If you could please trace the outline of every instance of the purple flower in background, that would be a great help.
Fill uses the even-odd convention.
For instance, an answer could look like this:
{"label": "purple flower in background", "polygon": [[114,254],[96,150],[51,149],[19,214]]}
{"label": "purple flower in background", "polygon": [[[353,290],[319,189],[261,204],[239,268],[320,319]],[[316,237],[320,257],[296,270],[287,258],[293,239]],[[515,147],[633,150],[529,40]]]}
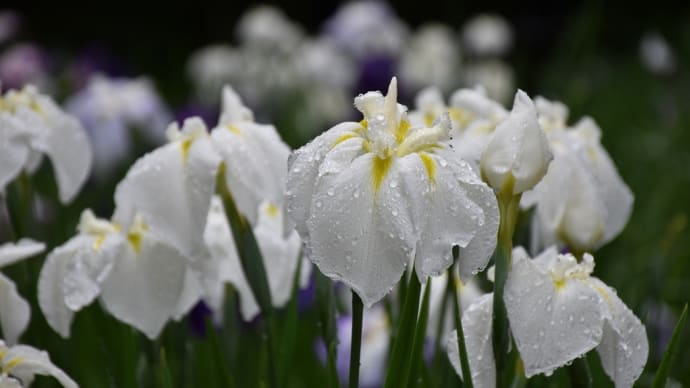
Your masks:
{"label": "purple flower in background", "polygon": [[360,75],[357,84],[357,92],[362,93],[371,90],[386,90],[391,78],[396,75],[397,67],[397,61],[389,56],[380,55],[382,56],[370,56],[365,58],[360,61]]}
{"label": "purple flower in background", "polygon": [[36,86],[41,90],[45,92],[51,90],[52,82],[49,73],[50,73],[48,56],[39,46],[29,43],[18,43],[8,48],[0,57],[0,81],[2,84],[2,89],[19,89],[27,84],[32,84]]}

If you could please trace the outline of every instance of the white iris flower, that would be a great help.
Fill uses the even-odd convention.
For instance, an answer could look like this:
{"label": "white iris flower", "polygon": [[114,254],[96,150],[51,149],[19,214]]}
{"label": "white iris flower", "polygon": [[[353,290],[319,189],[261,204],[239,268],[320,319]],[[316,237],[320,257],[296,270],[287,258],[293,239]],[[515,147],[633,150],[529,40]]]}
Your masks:
{"label": "white iris flower", "polygon": [[532,260],[521,247],[513,250],[513,263],[506,282],[504,298],[512,333],[524,364],[525,373],[528,378],[539,373],[550,374],[555,369],[570,362],[595,348],[599,354],[604,370],[612,379],[617,387],[630,387],[642,372],[648,356],[648,342],[644,326],[634,314],[619,298],[614,290],[595,277],[591,276],[594,266],[593,256],[585,254],[580,262],[571,254],[558,254],[554,246]]}
{"label": "white iris flower", "polygon": [[288,211],[305,243],[309,257],[327,276],[344,282],[356,292],[368,307],[379,300],[397,283],[406,267],[414,267],[420,279],[424,280],[428,275],[441,273],[452,264],[451,247],[460,246],[460,273],[463,278],[484,268],[495,246],[498,223],[498,212],[494,193],[473,172],[470,166],[456,155],[449,146],[450,119],[445,114],[432,126],[412,127],[407,118],[405,106],[397,104],[397,86],[394,78],[385,97],[379,92],[370,92],[355,98],[355,106],[364,114],[364,121],[339,123],[290,156],[286,195]]}
{"label": "white iris flower", "polygon": [[576,251],[582,252],[596,249],[610,241],[619,234],[627,223],[631,213],[634,198],[631,191],[619,175],[613,162],[601,143],[601,130],[591,118],[586,117],[571,127],[566,126],[568,110],[563,104],[537,99],[540,116],[540,120],[544,125],[554,155],[554,159],[542,181],[531,191],[526,193],[521,204],[525,208],[537,205],[533,224],[533,237],[532,248],[537,251],[553,244],[564,244]]}
{"label": "white iris flower", "polygon": [[72,200],[88,177],[92,161],[92,151],[86,134],[78,120],[62,111],[60,107],[49,97],[39,93],[35,87],[27,86],[20,90],[10,90],[0,97],[0,192],[4,191],[5,187],[23,171],[33,172],[38,168],[44,154],[51,160],[58,185],[60,202],[66,203]]}
{"label": "white iris flower", "polygon": [[66,374],[52,363],[47,353],[26,345],[8,346],[0,339],[0,387],[7,388],[15,388],[30,387],[35,375],[46,375],[53,376],[64,388],[78,388],[78,385]]}

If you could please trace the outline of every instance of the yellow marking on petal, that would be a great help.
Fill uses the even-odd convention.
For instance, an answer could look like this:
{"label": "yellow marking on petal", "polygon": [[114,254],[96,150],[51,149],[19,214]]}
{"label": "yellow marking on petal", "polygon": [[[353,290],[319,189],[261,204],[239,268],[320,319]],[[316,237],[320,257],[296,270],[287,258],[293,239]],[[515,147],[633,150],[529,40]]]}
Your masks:
{"label": "yellow marking on petal", "polygon": [[337,146],[339,144],[349,139],[353,138],[358,137],[358,135],[354,133],[350,132],[351,133],[347,133],[343,134],[337,138],[333,145],[333,147]]}
{"label": "yellow marking on petal", "polygon": [[182,141],[180,145],[183,159],[186,162],[189,156],[190,149],[193,143],[193,139],[186,139]]}
{"label": "yellow marking on petal", "polygon": [[566,279],[564,278],[562,279],[553,279],[553,283],[554,287],[557,292],[562,290],[565,287],[566,283]]}
{"label": "yellow marking on petal", "polygon": [[372,178],[374,186],[374,192],[376,193],[380,187],[387,173],[391,166],[392,158],[388,157],[383,159],[376,156],[375,155],[373,159],[372,170]]}
{"label": "yellow marking on petal", "polygon": [[280,211],[280,210],[277,206],[272,203],[269,203],[266,210],[267,210],[267,214],[272,218],[275,219],[278,215]]}
{"label": "yellow marking on petal", "polygon": [[106,236],[105,234],[101,234],[97,236],[92,245],[93,250],[97,252],[101,249],[104,242],[106,238]]}
{"label": "yellow marking on petal", "polygon": [[369,152],[371,152],[371,146],[368,140],[363,140],[362,145],[362,150],[368,153]]}
{"label": "yellow marking on petal", "polygon": [[359,122],[360,126],[366,130],[367,128],[368,130],[368,123],[366,119],[364,119]]}
{"label": "yellow marking on petal", "polygon": [[399,125],[397,129],[396,136],[396,140],[397,144],[401,144],[405,139],[406,138],[410,128],[410,122],[406,120],[402,120]]}
{"label": "yellow marking on petal", "polygon": [[237,135],[241,135],[242,133],[242,131],[237,126],[233,125],[227,125],[226,128],[231,132]]}
{"label": "yellow marking on petal", "polygon": [[134,233],[130,232],[127,236],[128,241],[132,247],[133,250],[138,254],[140,253],[141,249],[141,243],[142,237],[140,233]]}
{"label": "yellow marking on petal", "polygon": [[613,308],[613,302],[610,295],[608,291],[604,289],[600,286],[594,282],[590,281],[589,284],[592,287],[598,292],[609,306],[612,310]]}
{"label": "yellow marking on petal", "polygon": [[138,254],[141,252],[141,247],[143,235],[148,229],[148,225],[140,219],[135,219],[134,223],[130,229],[127,234],[127,239],[133,250]]}
{"label": "yellow marking on petal", "polygon": [[20,357],[19,357],[12,359],[4,365],[3,370],[4,373],[8,373],[15,367],[24,361],[24,358]]}
{"label": "yellow marking on petal", "polygon": [[424,165],[430,182],[435,184],[436,164],[434,160],[431,155],[425,152],[422,152],[418,154]]}
{"label": "yellow marking on petal", "polygon": [[426,112],[424,116],[424,122],[427,127],[431,127],[433,124],[434,119],[435,121],[435,116],[430,112]]}
{"label": "yellow marking on petal", "polygon": [[472,120],[472,114],[461,108],[456,107],[452,107],[447,110],[451,119],[451,120],[455,122],[462,128],[466,127]]}

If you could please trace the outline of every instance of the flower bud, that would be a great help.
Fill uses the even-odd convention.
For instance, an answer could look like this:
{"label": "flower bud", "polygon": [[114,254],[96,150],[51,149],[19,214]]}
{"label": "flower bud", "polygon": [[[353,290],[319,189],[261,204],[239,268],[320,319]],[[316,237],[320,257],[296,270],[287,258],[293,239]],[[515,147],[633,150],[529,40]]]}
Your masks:
{"label": "flower bud", "polygon": [[515,195],[530,189],[538,183],[546,173],[549,165],[553,157],[545,135],[538,122],[534,104],[527,94],[518,89],[514,102],[513,108],[509,116],[497,126],[493,136],[482,153],[480,165],[483,179],[497,192],[504,192],[508,191]]}

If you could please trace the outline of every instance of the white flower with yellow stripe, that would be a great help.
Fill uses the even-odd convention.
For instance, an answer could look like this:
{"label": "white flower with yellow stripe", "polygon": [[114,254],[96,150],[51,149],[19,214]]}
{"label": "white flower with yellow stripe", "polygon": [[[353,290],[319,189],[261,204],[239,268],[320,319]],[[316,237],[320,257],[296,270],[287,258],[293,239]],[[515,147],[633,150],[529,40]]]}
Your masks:
{"label": "white flower with yellow stripe", "polygon": [[42,375],[53,376],[64,388],[78,388],[78,385],[66,374],[52,363],[47,353],[26,345],[7,346],[4,341],[0,340],[0,387],[5,388],[15,388],[30,387],[35,375]]}
{"label": "white flower with yellow stripe", "polygon": [[532,260],[521,247],[513,250],[513,263],[506,282],[504,298],[511,330],[521,357],[527,378],[542,373],[551,374],[554,369],[567,364],[595,348],[599,354],[604,371],[611,377],[617,387],[630,387],[642,372],[648,356],[648,342],[644,326],[629,308],[620,300],[615,291],[596,277],[591,276],[594,266],[593,256],[585,253],[580,261],[570,254],[558,254],[556,247],[551,247]]}
{"label": "white flower with yellow stripe", "polygon": [[188,259],[157,232],[151,229],[145,218],[139,213],[126,229],[121,222],[97,219],[89,209],[82,213],[79,229],[79,234],[49,254],[40,274],[38,288],[39,304],[50,326],[64,337],[69,337],[73,314],[99,297],[107,310],[118,319],[133,326],[151,338],[156,338],[165,324],[175,314],[182,291]]}
{"label": "white flower with yellow stripe", "polygon": [[38,169],[44,154],[51,160],[56,177],[60,202],[66,203],[72,200],[88,177],[92,161],[92,151],[86,133],[77,119],[67,114],[49,97],[39,93],[35,87],[27,86],[20,90],[10,90],[0,97],[0,193],[4,191],[5,187],[23,171],[31,173]]}
{"label": "white flower with yellow stripe", "polygon": [[420,279],[439,274],[452,264],[451,248],[455,245],[460,247],[460,273],[463,278],[484,268],[495,246],[498,223],[498,214],[494,192],[475,175],[469,165],[458,157],[449,146],[450,119],[445,114],[431,126],[412,126],[408,120],[405,107],[397,103],[397,86],[394,78],[385,97],[379,92],[369,92],[355,98],[355,105],[365,117],[361,122],[347,122],[336,125],[290,156],[286,195],[288,212],[305,243],[308,256],[326,276],[344,282],[356,292],[367,306],[381,299],[399,280],[406,267],[415,269]]}
{"label": "white flower with yellow stripe", "polygon": [[540,122],[545,129],[554,157],[553,161],[543,179],[523,197],[521,204],[525,209],[534,206],[536,209],[532,224],[532,249],[537,251],[553,244],[567,245],[571,250],[581,252],[590,251],[598,248],[615,238],[623,229],[627,223],[631,214],[634,196],[619,174],[610,156],[601,143],[602,131],[593,119],[586,117],[571,126],[567,126],[568,108],[560,103],[538,98],[536,100]]}

